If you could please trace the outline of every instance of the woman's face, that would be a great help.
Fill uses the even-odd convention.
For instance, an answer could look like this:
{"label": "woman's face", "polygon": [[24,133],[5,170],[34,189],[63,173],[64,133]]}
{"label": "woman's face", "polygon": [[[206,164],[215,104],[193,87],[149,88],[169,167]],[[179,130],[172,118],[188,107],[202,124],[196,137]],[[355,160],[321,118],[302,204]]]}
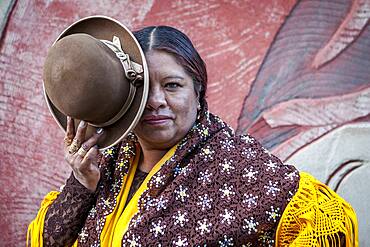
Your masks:
{"label": "woman's face", "polygon": [[151,50],[146,55],[149,71],[150,85],[149,96],[145,110],[141,119],[134,131],[138,138],[140,143],[148,148],[157,149],[167,149],[173,146],[183,138],[191,128],[196,120],[198,101],[197,95],[194,89],[194,85],[192,79],[185,71],[182,66],[176,62],[175,57],[164,51]]}

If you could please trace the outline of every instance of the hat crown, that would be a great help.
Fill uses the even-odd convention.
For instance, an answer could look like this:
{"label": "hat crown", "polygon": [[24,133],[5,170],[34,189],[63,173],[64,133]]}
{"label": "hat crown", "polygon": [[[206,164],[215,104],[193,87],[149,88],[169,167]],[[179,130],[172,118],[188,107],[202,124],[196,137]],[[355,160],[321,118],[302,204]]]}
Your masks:
{"label": "hat crown", "polygon": [[48,53],[44,64],[43,83],[44,94],[48,108],[59,126],[66,132],[67,126],[67,116],[73,117],[75,129],[81,119],[88,122],[85,139],[92,137],[95,133],[97,128],[104,128],[104,133],[97,141],[98,148],[105,149],[117,144],[135,128],[145,108],[149,90],[149,75],[144,53],[135,37],[128,28],[118,21],[112,18],[98,15],[86,17],[74,22],[61,33]]}
{"label": "hat crown", "polygon": [[98,125],[106,122],[113,118],[121,109],[129,95],[130,83],[125,76],[124,70],[120,61],[112,50],[107,47],[104,43],[88,34],[80,33],[75,33],[62,38],[55,43],[48,52],[45,62],[43,73],[45,89],[51,101],[59,111],[66,115]]}

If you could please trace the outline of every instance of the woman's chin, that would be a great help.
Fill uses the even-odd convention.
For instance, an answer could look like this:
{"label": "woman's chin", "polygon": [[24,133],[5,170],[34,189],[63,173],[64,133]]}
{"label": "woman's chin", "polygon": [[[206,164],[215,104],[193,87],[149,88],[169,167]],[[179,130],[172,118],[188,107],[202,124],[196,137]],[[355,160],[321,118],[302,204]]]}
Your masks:
{"label": "woman's chin", "polygon": [[148,138],[149,143],[155,144],[159,146],[168,146],[172,144],[173,140],[173,138],[168,136],[154,136],[150,138]]}
{"label": "woman's chin", "polygon": [[169,133],[166,131],[161,131],[157,130],[155,131],[143,133],[134,133],[138,136],[139,140],[140,141],[138,142],[143,141],[153,147],[163,148],[164,147],[170,147],[176,144],[175,139],[176,139],[173,133]]}

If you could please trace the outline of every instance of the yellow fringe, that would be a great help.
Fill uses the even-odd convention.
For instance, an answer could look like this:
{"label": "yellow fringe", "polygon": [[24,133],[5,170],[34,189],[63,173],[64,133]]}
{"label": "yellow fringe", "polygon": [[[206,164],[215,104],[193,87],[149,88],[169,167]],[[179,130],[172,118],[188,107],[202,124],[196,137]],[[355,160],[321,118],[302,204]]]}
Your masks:
{"label": "yellow fringe", "polygon": [[341,240],[345,241],[346,247],[358,246],[358,225],[356,215],[349,203],[348,203],[337,194],[324,184],[317,180],[308,173],[301,172],[299,186],[298,190],[287,206],[280,220],[276,234],[276,246],[298,246],[302,247],[309,246],[341,246]]}
{"label": "yellow fringe", "polygon": [[28,228],[27,235],[26,246],[29,246],[29,240],[31,240],[31,247],[36,247],[43,246],[43,239],[44,221],[47,210],[54,200],[56,199],[60,192],[54,191],[50,191],[45,197],[41,203],[41,206],[36,217],[30,224]]}

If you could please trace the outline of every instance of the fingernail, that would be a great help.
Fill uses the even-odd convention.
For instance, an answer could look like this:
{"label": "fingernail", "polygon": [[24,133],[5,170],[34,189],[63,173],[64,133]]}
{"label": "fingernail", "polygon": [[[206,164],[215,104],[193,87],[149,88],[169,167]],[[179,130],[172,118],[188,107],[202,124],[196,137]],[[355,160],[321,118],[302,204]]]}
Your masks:
{"label": "fingernail", "polygon": [[71,119],[71,117],[69,116],[67,116],[67,121],[70,121]]}
{"label": "fingernail", "polygon": [[101,134],[103,132],[103,128],[98,128],[96,131],[97,134]]}
{"label": "fingernail", "polygon": [[99,147],[96,143],[96,145],[94,145],[94,148],[99,149]]}
{"label": "fingernail", "polygon": [[86,122],[82,120],[81,120],[79,124],[79,127],[84,128],[82,127],[86,127]]}

